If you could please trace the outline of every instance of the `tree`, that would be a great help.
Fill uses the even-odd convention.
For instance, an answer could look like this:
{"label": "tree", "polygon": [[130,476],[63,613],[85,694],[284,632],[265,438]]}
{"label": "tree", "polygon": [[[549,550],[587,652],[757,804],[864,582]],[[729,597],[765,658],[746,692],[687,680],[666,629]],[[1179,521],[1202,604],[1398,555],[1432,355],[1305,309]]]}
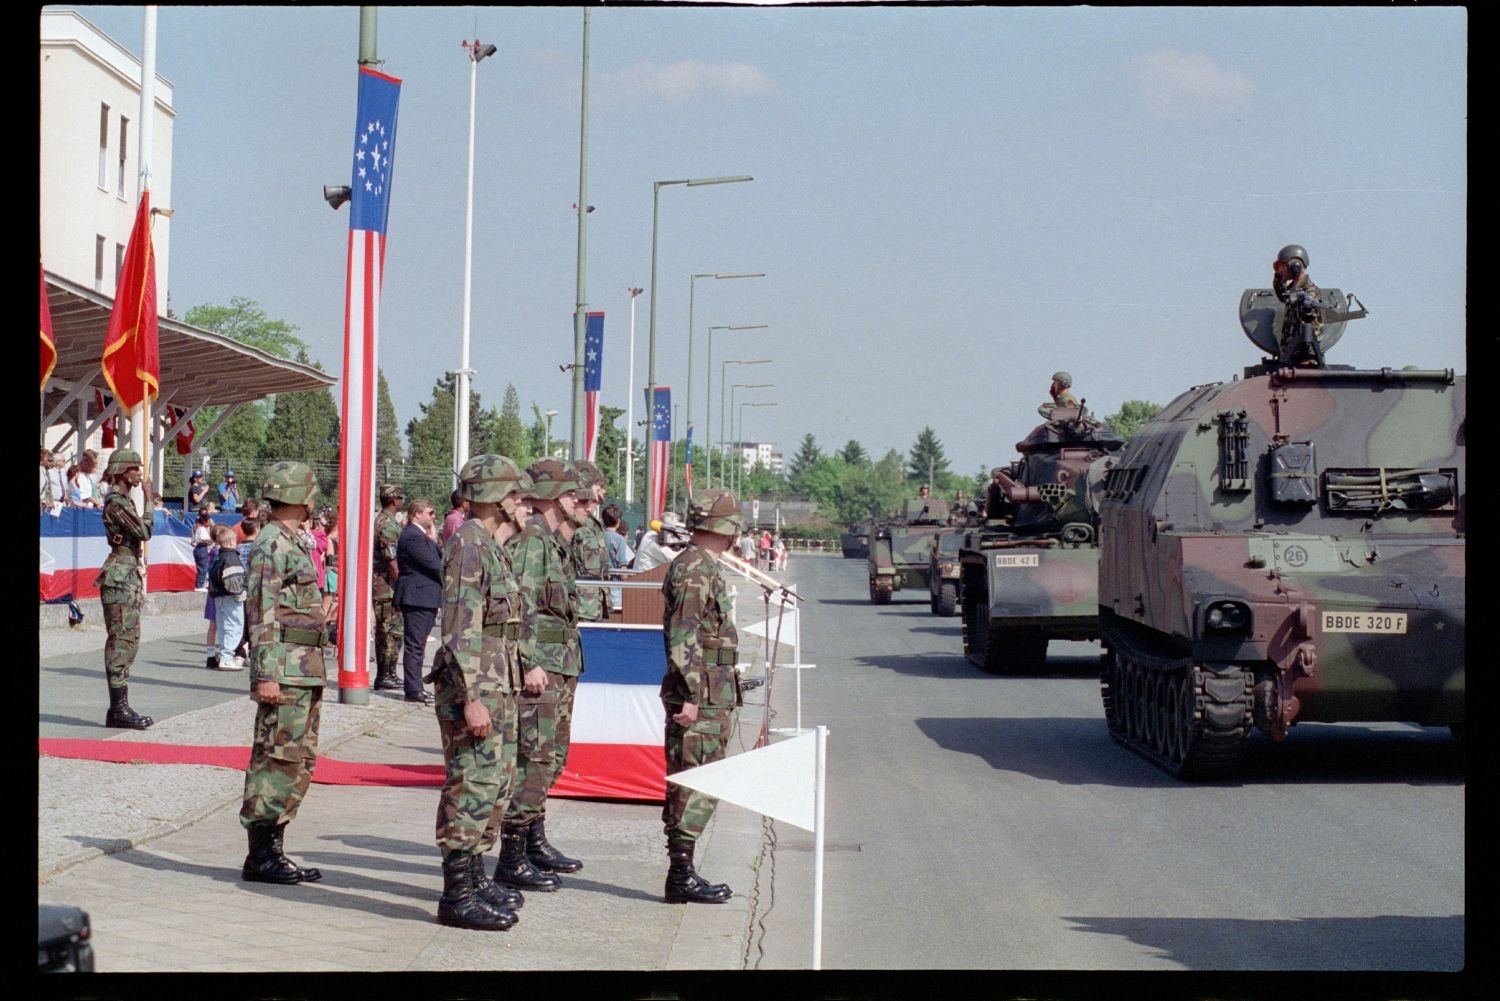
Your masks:
{"label": "tree", "polygon": [[[626,412],[624,408],[601,405],[595,463],[606,478],[606,491],[612,494],[617,492],[623,494],[624,470],[625,432],[614,425]],[[701,468],[700,454],[695,450],[694,461]]]}
{"label": "tree", "polygon": [[850,439],[837,455],[849,466],[863,465],[871,462],[870,456],[859,442],[854,439]]}
{"label": "tree", "polygon": [[497,419],[492,426],[492,432],[486,443],[486,451],[508,457],[524,468],[530,464],[532,455],[521,416],[521,407],[518,394],[513,384],[508,383]]}
{"label": "tree", "polygon": [[1106,424],[1128,441],[1149,419],[1162,409],[1162,405],[1139,400],[1129,400],[1122,403],[1119,411],[1104,418]]}
{"label": "tree", "polygon": [[839,524],[854,523],[872,515],[880,516],[896,509],[900,505],[902,494],[902,456],[894,449],[890,449],[878,463],[848,467],[839,488],[838,494],[832,506],[834,517],[830,519]]}
{"label": "tree", "polygon": [[779,473],[757,462],[744,476],[741,491],[744,499],[766,496],[780,497],[784,495],[787,485],[786,479]]}
{"label": "tree", "polygon": [[842,459],[836,456],[820,456],[798,474],[790,477],[790,486],[795,493],[820,504],[833,504],[837,499],[841,484],[848,468]]}
{"label": "tree", "polygon": [[[454,374],[446,373],[434,384],[432,399],[427,403],[420,404],[421,416],[412,418],[407,424],[408,454],[404,479],[409,495],[441,499],[451,492],[454,473],[454,407],[456,387]],[[484,412],[478,393],[471,388],[469,408],[470,442],[484,442]]]}
{"label": "tree", "polygon": [[236,295],[227,306],[203,304],[190,308],[183,319],[187,324],[215,332],[280,357],[292,359],[307,348],[306,342],[295,335],[296,326],[281,320],[271,319],[254,300]]}
{"label": "tree", "polygon": [[815,462],[822,454],[811,433],[806,433],[803,438],[798,451],[791,461],[788,471],[789,480],[795,485],[801,473]]}
{"label": "tree", "polygon": [[[325,498],[337,494],[340,450],[340,423],[338,409],[327,387],[308,391],[277,394],[274,399],[273,414],[266,428],[264,454],[265,461],[293,460],[307,463],[317,475],[320,491]],[[308,364],[309,360],[305,350],[298,350],[298,363]]]}
{"label": "tree", "polygon": [[930,483],[934,492],[939,491],[949,471],[943,447],[930,427],[924,426],[910,450],[907,468],[908,477],[918,481]]}
{"label": "tree", "polygon": [[376,440],[376,459],[377,469],[386,469],[403,464],[403,456],[398,421],[386,378],[382,370],[378,370]]}

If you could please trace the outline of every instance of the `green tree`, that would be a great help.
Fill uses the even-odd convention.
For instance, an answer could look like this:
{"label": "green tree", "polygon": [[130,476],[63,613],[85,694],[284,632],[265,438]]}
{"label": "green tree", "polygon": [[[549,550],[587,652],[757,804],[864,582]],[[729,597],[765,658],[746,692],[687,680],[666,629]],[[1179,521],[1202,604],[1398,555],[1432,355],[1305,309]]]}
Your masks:
{"label": "green tree", "polygon": [[854,439],[850,439],[843,448],[837,453],[847,466],[869,464],[871,460],[870,456],[859,442]]}
{"label": "green tree", "polygon": [[285,321],[270,318],[254,300],[235,295],[228,305],[201,304],[190,308],[184,318],[184,322],[231,338],[279,357],[293,358],[308,347],[295,333],[297,327]]}
{"label": "green tree", "polygon": [[902,496],[902,456],[894,449],[890,449],[878,463],[848,467],[833,504],[831,520],[838,524],[854,523],[872,515],[880,516],[895,510],[900,504]]}
{"label": "green tree", "polygon": [[[290,459],[307,463],[316,473],[321,491],[325,499],[337,494],[340,450],[340,423],[338,409],[328,387],[302,392],[280,393],[274,397],[272,417],[267,424],[264,447],[264,461],[276,461]],[[297,362],[310,364],[305,350],[298,350]]]}
{"label": "green tree", "polygon": [[513,384],[508,383],[499,413],[486,444],[487,451],[511,458],[524,468],[530,464],[532,455],[521,416],[521,408],[519,396]]}
{"label": "green tree", "polygon": [[[413,418],[407,423],[408,457],[402,479],[410,496],[422,496],[437,502],[449,495],[453,484],[455,376],[446,372],[435,384],[430,401],[419,405],[421,415]],[[471,443],[485,441],[484,411],[478,393],[471,388],[469,407],[469,439]]]}
{"label": "green tree", "polygon": [[[595,463],[607,479],[606,491],[611,497],[618,496],[623,497],[624,471],[625,432],[614,424],[626,413],[624,408],[612,407],[601,405]],[[694,460],[695,471],[702,468],[701,452],[695,448]]]}
{"label": "green tree", "polygon": [[788,484],[785,476],[758,462],[744,475],[741,491],[744,499],[763,497],[781,497],[785,495]]}
{"label": "green tree", "polygon": [[398,421],[386,378],[382,370],[378,370],[377,398],[376,447],[376,459],[377,469],[386,469],[403,464],[403,456]]}
{"label": "green tree", "polygon": [[[529,428],[527,434],[532,455],[532,462],[548,456],[548,445],[549,431],[545,414],[539,405],[533,402],[531,406],[533,414],[533,422]],[[554,454],[559,441],[554,438],[550,443]]]}
{"label": "green tree", "polygon": [[1128,441],[1149,419],[1162,409],[1162,405],[1140,400],[1129,400],[1122,403],[1120,410],[1104,418],[1105,423]]}
{"label": "green tree", "polygon": [[934,493],[939,492],[948,473],[948,461],[945,456],[943,447],[931,428],[924,426],[910,450],[907,466],[907,475],[915,481],[930,483]]}
{"label": "green tree", "polygon": [[796,490],[796,484],[801,473],[821,457],[822,453],[811,433],[806,433],[802,440],[798,451],[791,461],[788,471],[788,477]]}
{"label": "green tree", "polygon": [[804,468],[801,473],[790,478],[790,486],[795,493],[822,505],[829,505],[836,502],[842,482],[849,468],[841,457],[836,456],[820,456]]}

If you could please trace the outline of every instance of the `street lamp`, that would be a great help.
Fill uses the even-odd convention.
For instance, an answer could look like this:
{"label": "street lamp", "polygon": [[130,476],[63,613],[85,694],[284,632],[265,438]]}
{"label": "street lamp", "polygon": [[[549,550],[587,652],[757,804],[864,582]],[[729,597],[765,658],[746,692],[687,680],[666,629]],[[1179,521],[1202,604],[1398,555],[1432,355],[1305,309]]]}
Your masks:
{"label": "street lamp", "polygon": [[496,52],[496,46],[492,44],[483,45],[477,40],[462,43],[471,61],[471,78],[469,110],[467,188],[464,258],[463,307],[460,366],[457,371],[455,414],[454,482],[456,487],[458,472],[469,459],[469,380],[472,373],[469,363],[471,299],[475,124],[475,113],[478,63]]}
{"label": "street lamp", "polygon": [[[765,273],[698,273],[690,275],[690,309],[688,347],[688,368],[686,410],[688,424],[691,424],[692,416],[693,360],[695,281],[700,278],[729,279],[763,277]],[[705,405],[705,425],[704,442],[709,441],[709,404]],[[712,334],[710,330],[710,360],[706,366],[706,378],[711,379],[711,340]],[[711,395],[711,381],[708,388]],[[712,470],[707,470],[705,476]]]}
{"label": "street lamp", "polygon": [[[775,384],[733,384],[730,388],[731,416],[735,413],[734,408],[734,399],[738,388],[773,388]],[[735,441],[736,447],[742,446],[742,442],[737,439]],[[743,463],[743,457],[741,453],[741,466]]]}
{"label": "street lamp", "polygon": [[557,415],[558,411],[554,409],[545,412],[546,424],[546,457],[552,458],[552,444],[551,433],[552,419]]}
{"label": "street lamp", "polygon": [[630,287],[628,291],[630,298],[630,337],[627,392],[626,461],[625,481],[626,485],[626,505],[633,504],[633,438],[635,426],[633,416],[633,386],[635,323],[635,300],[644,290],[638,287]]}
{"label": "street lamp", "polygon": [[[725,379],[728,364],[747,365],[771,363],[771,359],[759,359],[755,360],[726,360],[721,366],[721,409],[720,436],[718,440],[718,448],[720,452],[721,464],[728,458],[725,449],[725,402],[727,398],[725,391]],[[725,478],[721,469],[720,482],[721,487]]]}
{"label": "street lamp", "polygon": [[[715,330],[737,330],[760,329],[766,328],[767,324],[759,323],[757,324],[727,325],[711,326],[708,332],[708,350],[707,373],[709,403],[705,407],[707,425],[709,407],[711,403],[711,373],[712,339]],[[709,439],[711,432],[711,427],[705,427],[705,441]],[[690,377],[691,381],[691,354],[689,360]],[[711,467],[707,472],[711,474]]]}
{"label": "street lamp", "polygon": [[738,423],[739,433],[736,439],[741,451],[737,484],[735,492],[736,497],[740,498],[743,487],[744,464],[743,459],[743,413],[745,407],[758,407],[777,406],[777,402],[762,402],[744,401],[739,404],[739,416]]}
{"label": "street lamp", "polygon": [[[650,284],[651,298],[649,330],[647,411],[654,419],[656,378],[655,361],[658,241],[659,231],[659,195],[661,187],[673,185],[699,186],[703,185],[742,182],[753,180],[750,175],[659,181],[653,182],[653,222],[651,280]],[[655,471],[653,450],[647,449],[646,481],[652,484]],[[648,496],[647,518],[657,517],[661,512],[652,510],[656,498]]]}

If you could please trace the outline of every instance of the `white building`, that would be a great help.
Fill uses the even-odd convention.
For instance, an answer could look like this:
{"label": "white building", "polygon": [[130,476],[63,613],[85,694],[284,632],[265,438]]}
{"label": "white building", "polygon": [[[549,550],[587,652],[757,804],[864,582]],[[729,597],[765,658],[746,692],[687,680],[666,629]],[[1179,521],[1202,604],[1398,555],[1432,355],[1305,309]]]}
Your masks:
{"label": "white building", "polygon": [[747,472],[758,466],[779,474],[783,471],[783,454],[775,449],[774,442],[734,442],[730,447],[738,452],[742,468]]}
{"label": "white building", "polygon": [[[74,10],[42,10],[40,18],[40,244],[42,265],[50,272],[112,298],[140,198],[139,132],[141,61]],[[173,85],[158,74],[155,82],[150,185],[153,207],[171,207]],[[158,300],[164,311],[168,278],[170,228],[159,215],[153,232]]]}

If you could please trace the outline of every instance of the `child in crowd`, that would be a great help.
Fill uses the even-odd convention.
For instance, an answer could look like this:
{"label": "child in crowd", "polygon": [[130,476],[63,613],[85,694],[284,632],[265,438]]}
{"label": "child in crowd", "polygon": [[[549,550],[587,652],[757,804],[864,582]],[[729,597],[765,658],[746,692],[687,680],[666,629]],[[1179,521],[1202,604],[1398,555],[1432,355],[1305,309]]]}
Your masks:
{"label": "child in crowd", "polygon": [[245,664],[235,653],[243,634],[245,592],[246,588],[245,567],[235,543],[235,531],[227,526],[219,526],[216,531],[217,550],[208,576],[208,592],[213,600],[218,637],[216,666],[220,670],[236,671],[245,669]]}

